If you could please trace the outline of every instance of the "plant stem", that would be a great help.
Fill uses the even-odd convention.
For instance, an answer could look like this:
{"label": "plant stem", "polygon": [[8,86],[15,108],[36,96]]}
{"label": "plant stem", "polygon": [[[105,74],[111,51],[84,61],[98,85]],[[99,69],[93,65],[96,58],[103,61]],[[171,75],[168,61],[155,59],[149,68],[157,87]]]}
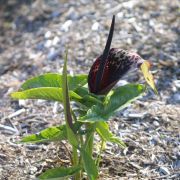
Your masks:
{"label": "plant stem", "polygon": [[[73,165],[76,165],[81,164],[82,160],[81,159],[81,155],[78,160],[78,153],[76,148],[74,146],[73,148]],[[76,173],[74,178],[76,179],[74,180],[80,180],[81,178],[82,171],[81,173],[81,171],[77,173]],[[75,114],[73,110],[71,108],[71,112],[74,122],[77,122],[77,119]],[[81,135],[79,137],[81,144],[81,148],[83,145],[83,139]]]}
{"label": "plant stem", "polygon": [[96,159],[96,165],[99,169],[99,164],[101,159],[101,155],[103,150],[104,142],[106,141],[102,140],[101,143],[101,144],[100,148],[99,153]]}
{"label": "plant stem", "polygon": [[[75,114],[73,110],[71,108],[71,111],[74,122],[77,122],[77,119]],[[83,139],[82,135],[79,135],[80,143],[81,143],[81,147],[83,147],[83,142],[84,144]]]}
{"label": "plant stem", "polygon": [[[72,151],[73,156],[72,154],[73,158],[73,164],[72,162],[73,166],[75,166],[79,164],[78,155],[77,149],[75,147],[71,147],[73,148]],[[74,180],[80,180],[80,172],[79,172],[77,173],[76,173],[74,178],[76,179]]]}
{"label": "plant stem", "polygon": [[87,133],[86,137],[85,148],[90,156],[92,156],[93,146],[94,135],[95,127],[95,123],[91,124],[92,123],[87,123],[86,126],[87,131],[91,130],[90,131],[90,132]]}
{"label": "plant stem", "polygon": [[73,156],[72,157],[73,163],[71,164],[75,165],[78,165],[78,155],[77,150],[74,146],[72,149]]}

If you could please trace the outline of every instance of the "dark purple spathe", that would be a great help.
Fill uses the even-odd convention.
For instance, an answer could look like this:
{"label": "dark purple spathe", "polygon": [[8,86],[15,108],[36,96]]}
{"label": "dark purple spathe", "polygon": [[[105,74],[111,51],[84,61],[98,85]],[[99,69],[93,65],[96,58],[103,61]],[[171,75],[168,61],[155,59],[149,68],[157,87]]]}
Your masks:
{"label": "dark purple spathe", "polygon": [[102,55],[98,57],[92,66],[89,73],[88,78],[88,83],[90,92],[96,94],[105,94],[109,92],[113,86],[117,83],[119,79],[123,76],[130,70],[135,69],[140,67],[144,60],[137,54],[133,52],[128,52],[128,51],[116,48],[111,48],[113,49],[110,49],[103,71],[101,82],[99,82],[99,86],[98,90],[96,89],[95,84],[97,73],[98,72],[102,56]]}

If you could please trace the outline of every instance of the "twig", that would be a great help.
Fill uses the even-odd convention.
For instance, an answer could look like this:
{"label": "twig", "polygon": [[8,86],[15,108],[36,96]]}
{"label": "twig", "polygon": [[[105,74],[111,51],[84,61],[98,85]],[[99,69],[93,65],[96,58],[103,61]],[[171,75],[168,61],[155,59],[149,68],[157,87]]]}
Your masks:
{"label": "twig", "polygon": [[10,119],[14,117],[18,116],[24,112],[25,112],[25,111],[24,107],[23,109],[21,109],[9,115],[8,118]]}
{"label": "twig", "polygon": [[9,126],[4,125],[0,124],[0,129],[7,130],[17,134],[19,134],[19,131],[16,129]]}

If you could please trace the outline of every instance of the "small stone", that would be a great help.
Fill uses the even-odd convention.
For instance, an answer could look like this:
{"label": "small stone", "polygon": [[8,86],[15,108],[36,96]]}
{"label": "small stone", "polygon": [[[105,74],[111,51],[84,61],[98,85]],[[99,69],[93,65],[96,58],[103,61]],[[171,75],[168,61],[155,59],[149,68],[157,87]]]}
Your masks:
{"label": "small stone", "polygon": [[25,100],[21,99],[23,100],[19,100],[19,106],[21,106],[25,107],[27,104],[28,100]]}
{"label": "small stone", "polygon": [[48,39],[52,36],[52,33],[49,31],[47,31],[44,36],[47,40]]}
{"label": "small stone", "polygon": [[147,113],[130,113],[129,112],[128,117],[133,118],[144,118],[146,114]]}
{"label": "small stone", "polygon": [[165,167],[160,167],[159,169],[160,173],[161,173],[165,175],[169,175],[170,174],[169,170]]}
{"label": "small stone", "polygon": [[127,85],[128,83],[128,81],[126,80],[120,80],[117,84],[118,87],[121,86]]}
{"label": "small stone", "polygon": [[51,15],[52,18],[56,18],[60,16],[62,14],[58,11],[53,11]]}
{"label": "small stone", "polygon": [[5,160],[7,159],[7,156],[4,154],[0,154],[0,159]]}
{"label": "small stone", "polygon": [[68,20],[62,25],[61,30],[65,32],[68,32],[70,27],[72,24],[72,20]]}
{"label": "small stone", "polygon": [[55,36],[53,40],[52,41],[52,45],[55,46],[59,43],[60,39],[58,36]]}
{"label": "small stone", "polygon": [[60,51],[58,50],[51,49],[47,56],[48,60],[54,61],[59,55],[60,53]]}
{"label": "small stone", "polygon": [[174,83],[177,88],[180,88],[180,80],[175,80]]}
{"label": "small stone", "polygon": [[35,174],[33,173],[37,172],[37,168],[35,167],[31,167],[30,170],[30,174]]}
{"label": "small stone", "polygon": [[44,48],[44,42],[41,42],[37,44],[36,49],[40,51],[42,51]]}
{"label": "small stone", "polygon": [[119,18],[123,18],[124,14],[124,12],[120,12],[118,13],[117,14],[118,19]]}
{"label": "small stone", "polygon": [[53,108],[53,113],[56,114],[58,113],[58,107],[59,103],[57,102],[55,102]]}
{"label": "small stone", "polygon": [[157,127],[158,125],[159,127],[159,122],[157,121],[153,121],[153,125]]}
{"label": "small stone", "polygon": [[180,160],[176,160],[173,164],[174,168],[176,169],[180,169]]}
{"label": "small stone", "polygon": [[98,31],[99,29],[99,24],[100,23],[96,22],[92,25],[92,28],[91,26],[92,31]]}
{"label": "small stone", "polygon": [[70,7],[66,15],[67,19],[74,20],[74,21],[79,19],[80,18],[79,14],[75,8],[74,7]]}
{"label": "small stone", "polygon": [[33,151],[39,149],[41,147],[39,145],[33,144],[29,144],[25,146],[28,148],[28,149]]}
{"label": "small stone", "polygon": [[154,138],[152,138],[149,142],[150,145],[156,146],[158,143],[158,141]]}
{"label": "small stone", "polygon": [[46,48],[50,48],[52,45],[52,40],[47,40],[44,45]]}
{"label": "small stone", "polygon": [[173,102],[176,103],[180,103],[180,93],[175,93],[173,96]]}

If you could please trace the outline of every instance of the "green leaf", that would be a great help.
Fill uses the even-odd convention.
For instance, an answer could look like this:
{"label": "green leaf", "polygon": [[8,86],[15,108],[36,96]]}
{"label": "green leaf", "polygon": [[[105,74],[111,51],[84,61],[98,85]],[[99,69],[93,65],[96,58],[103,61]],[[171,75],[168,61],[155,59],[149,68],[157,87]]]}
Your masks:
{"label": "green leaf", "polygon": [[87,174],[89,179],[92,180],[93,180],[97,179],[98,175],[98,170],[93,159],[92,158],[84,149],[80,149],[83,161],[84,167],[85,170]]}
{"label": "green leaf", "polygon": [[145,92],[145,87],[144,85],[136,84],[129,84],[124,86],[116,88],[115,90],[111,90],[106,96],[104,100],[103,105],[99,104],[97,104],[93,106],[88,110],[86,115],[82,117],[79,118],[80,121],[106,121],[108,120],[110,116],[112,116],[115,112],[124,108],[129,104],[136,99]]}
{"label": "green leaf", "polygon": [[43,130],[37,134],[28,135],[28,136],[22,138],[21,142],[31,143],[35,143],[51,141],[57,141],[57,140],[59,141],[67,139],[66,130],[66,129],[65,125],[60,125],[62,126],[54,127],[53,126]]}
{"label": "green leaf", "polygon": [[[24,83],[22,84],[21,89],[24,90],[35,88],[44,87],[57,87],[62,88],[62,75],[55,73],[49,73],[47,74],[42,75],[35,77],[34,77],[28,80]],[[85,85],[87,82],[87,75],[83,75],[84,74],[80,75],[76,75],[72,76],[68,75],[67,78],[68,83],[69,87],[69,90],[74,90],[79,87]]]}
{"label": "green leaf", "polygon": [[128,105],[128,104],[136,99],[145,92],[145,88],[146,89],[144,85],[136,84],[129,84],[118,88],[113,91],[112,91],[106,96],[104,104],[105,106],[105,110],[104,108],[105,113],[108,112],[109,114],[113,114],[116,111],[122,109]]}
{"label": "green leaf", "polygon": [[74,167],[70,167],[68,168],[62,167],[51,169],[48,170],[41,174],[38,178],[41,179],[52,179],[57,178],[58,180],[60,179],[64,180],[62,179],[66,179],[70,177],[82,169],[81,168],[80,166],[72,166]]}
{"label": "green leaf", "polygon": [[[40,88],[35,88],[18,92],[15,92],[11,94],[11,97],[17,99],[38,99],[51,100],[58,101],[62,102],[62,88],[52,87],[42,87]],[[79,95],[72,91],[70,91],[69,94],[71,99],[80,101],[78,100],[82,99]]]}
{"label": "green leaf", "polygon": [[119,145],[123,148],[127,147],[126,146],[124,142],[119,138],[114,135],[110,132],[108,124],[105,122],[97,122],[96,125],[96,131],[103,140],[106,141],[118,144]]}

